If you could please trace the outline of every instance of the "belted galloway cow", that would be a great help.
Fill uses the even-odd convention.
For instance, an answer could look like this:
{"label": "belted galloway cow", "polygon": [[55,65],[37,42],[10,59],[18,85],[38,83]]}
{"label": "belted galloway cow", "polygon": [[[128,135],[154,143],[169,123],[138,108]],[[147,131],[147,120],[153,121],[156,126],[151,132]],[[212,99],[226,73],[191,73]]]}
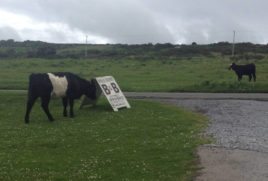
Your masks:
{"label": "belted galloway cow", "polygon": [[51,97],[61,97],[64,108],[63,111],[63,116],[67,117],[68,114],[67,109],[68,103],[70,107],[69,113],[70,117],[74,117],[73,107],[74,103],[74,99],[79,99],[83,95],[85,95],[91,99],[96,100],[96,86],[93,80],[88,81],[72,73],[66,72],[59,72],[57,73],[35,73],[30,75],[29,78],[28,99],[25,117],[25,123],[29,123],[29,116],[32,108],[37,98],[40,97],[41,99],[41,106],[43,110],[47,116],[50,121],[55,121],[51,114],[49,110],[49,104]]}

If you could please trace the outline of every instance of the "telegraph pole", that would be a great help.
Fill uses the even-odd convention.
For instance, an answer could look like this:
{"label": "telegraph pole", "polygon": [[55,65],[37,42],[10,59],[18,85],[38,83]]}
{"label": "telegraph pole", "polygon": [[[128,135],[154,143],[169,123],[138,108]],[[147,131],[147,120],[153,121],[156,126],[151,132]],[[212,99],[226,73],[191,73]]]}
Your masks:
{"label": "telegraph pole", "polygon": [[233,37],[232,50],[232,57],[234,57],[235,51],[235,37],[236,33],[234,29],[233,33]]}
{"label": "telegraph pole", "polygon": [[87,41],[88,35],[86,35],[85,48],[85,59],[87,56]]}

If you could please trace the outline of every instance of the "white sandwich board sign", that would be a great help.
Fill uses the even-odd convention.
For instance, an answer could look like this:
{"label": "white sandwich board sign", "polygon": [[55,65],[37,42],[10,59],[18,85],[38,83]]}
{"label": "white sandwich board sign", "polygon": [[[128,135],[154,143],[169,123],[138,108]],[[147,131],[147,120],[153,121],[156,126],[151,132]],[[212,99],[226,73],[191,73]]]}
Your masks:
{"label": "white sandwich board sign", "polygon": [[130,106],[127,100],[121,90],[119,86],[115,80],[112,76],[105,76],[103,77],[96,77],[96,81],[97,81],[103,93],[109,102],[112,107],[114,111],[118,111],[119,108],[121,108],[125,107],[130,108]]}
{"label": "white sandwich board sign", "polygon": [[[125,107],[130,108],[130,106],[127,100],[121,90],[119,86],[115,80],[112,76],[106,76],[102,77],[96,77],[95,79],[98,85],[97,88],[97,99],[99,98],[102,93],[103,93],[112,107],[114,111],[118,111],[119,108],[121,108]],[[81,108],[86,105],[96,105],[96,101],[98,100],[92,100],[86,97],[84,97],[84,99],[81,104],[80,107]]]}

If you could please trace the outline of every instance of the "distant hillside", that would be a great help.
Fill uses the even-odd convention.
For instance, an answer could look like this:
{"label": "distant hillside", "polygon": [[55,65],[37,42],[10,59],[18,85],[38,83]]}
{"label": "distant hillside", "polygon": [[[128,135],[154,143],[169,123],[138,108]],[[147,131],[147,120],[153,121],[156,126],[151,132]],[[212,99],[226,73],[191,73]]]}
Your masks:
{"label": "distant hillside", "polygon": [[[232,52],[232,44],[227,42],[222,42],[204,45],[199,45],[194,42],[190,45],[175,45],[167,43],[168,44],[145,44],[137,45],[115,44],[95,45],[97,44],[57,44],[38,41],[31,41],[17,42],[11,39],[12,40],[0,40],[0,58],[51,58],[72,58],[76,59],[87,58],[120,58],[143,59],[152,59],[167,58],[171,59],[184,58],[189,58],[199,56],[212,56],[216,53],[222,56],[230,56]],[[236,57],[233,59],[262,59],[264,54],[268,54],[268,45],[255,44],[249,43],[237,43],[235,46],[235,51]]]}

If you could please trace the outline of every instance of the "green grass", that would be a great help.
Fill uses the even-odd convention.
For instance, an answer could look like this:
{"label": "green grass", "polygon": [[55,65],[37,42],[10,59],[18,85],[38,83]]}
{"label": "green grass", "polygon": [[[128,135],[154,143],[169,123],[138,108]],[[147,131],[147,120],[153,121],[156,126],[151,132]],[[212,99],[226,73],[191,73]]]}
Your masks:
{"label": "green grass", "polygon": [[201,144],[206,143],[204,139],[200,138],[199,133],[203,129],[207,122],[203,116],[185,111],[174,107],[151,102],[135,101],[130,101],[132,109],[124,109],[118,112],[113,112],[106,101],[102,99],[96,108],[88,107],[78,110],[79,102],[76,102],[75,112],[77,116],[73,119],[62,117],[62,108],[60,100],[52,100],[50,109],[56,121],[52,123],[48,121],[45,115],[41,110],[39,101],[36,103],[33,109],[29,126],[25,125],[23,121],[26,97],[25,93],[0,91],[0,180],[112,180],[191,180],[198,168],[196,163],[197,159],[195,153],[196,147]]}
{"label": "green grass", "polygon": [[[35,72],[47,72],[70,71],[88,79],[96,76],[113,75],[118,82],[123,91],[139,91],[184,92],[190,91],[191,92],[268,92],[268,62],[267,58],[263,60],[254,62],[257,68],[257,83],[248,82],[248,77],[244,76],[242,81],[239,83],[234,72],[227,69],[231,62],[227,59],[219,57],[209,58],[201,57],[199,58],[168,60],[163,59],[155,60],[139,60],[121,59],[117,60],[107,59],[87,59],[83,60],[75,59],[59,59],[61,60],[32,59],[4,60],[0,61],[0,89],[27,89],[28,79],[29,74]],[[240,65],[248,62],[238,62]]]}

